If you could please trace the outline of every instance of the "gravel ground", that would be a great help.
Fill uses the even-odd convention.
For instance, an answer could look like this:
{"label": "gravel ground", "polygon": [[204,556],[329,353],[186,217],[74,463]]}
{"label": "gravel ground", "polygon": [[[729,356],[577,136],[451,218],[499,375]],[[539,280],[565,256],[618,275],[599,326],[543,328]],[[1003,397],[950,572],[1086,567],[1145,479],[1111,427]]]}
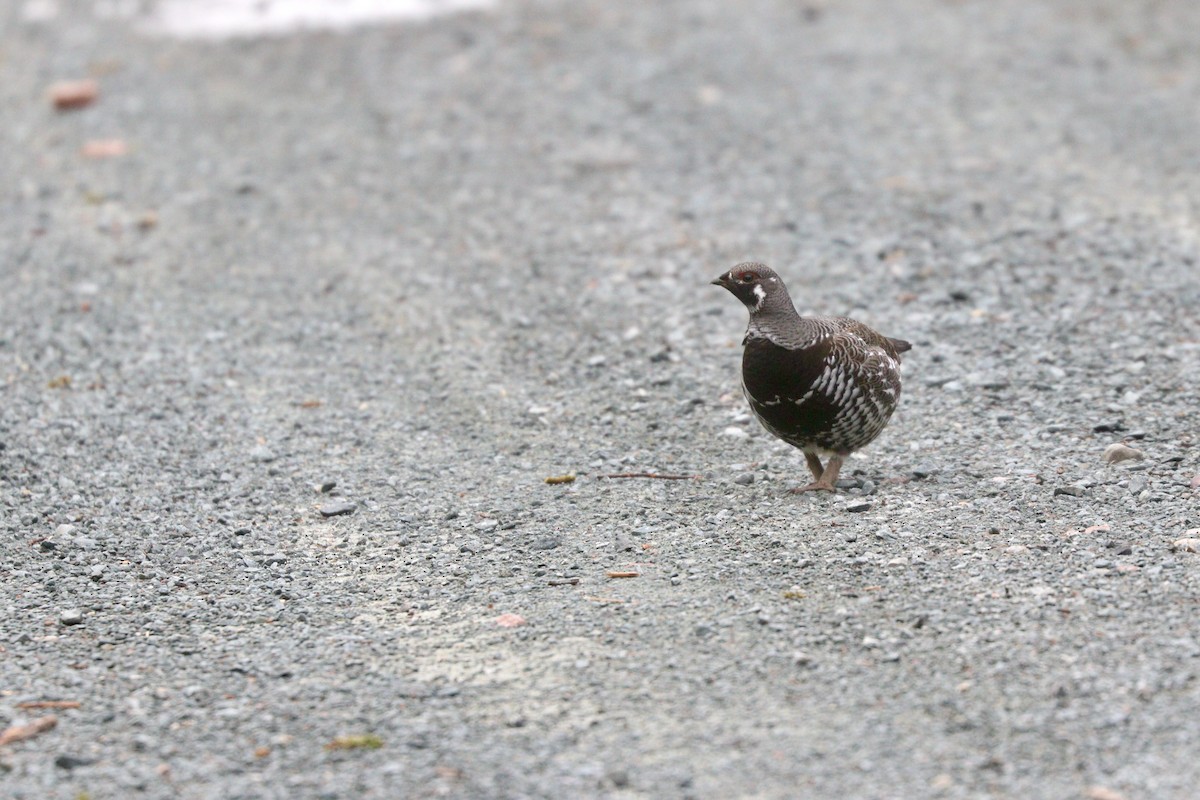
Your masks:
{"label": "gravel ground", "polygon": [[[56,714],[55,729],[0,748],[0,792],[11,798],[759,797],[1192,799],[1200,782],[1200,557],[1177,540],[1200,537],[1199,375],[1200,5],[1182,0],[727,2],[524,2],[407,25],[211,44],[156,39],[71,6],[50,25],[0,15],[0,730]],[[848,463],[838,496],[787,496],[807,476],[801,455],[765,434],[747,414],[736,377],[745,310],[709,279],[745,258],[775,265],[803,311],[851,314],[913,344],[901,409],[882,438]],[[56,114],[44,94],[51,81],[91,74],[102,87],[92,107]],[[119,137],[127,155],[89,160],[84,142]],[[605,479],[606,474],[648,471],[700,476],[695,480]],[[1121,441],[1144,457],[1106,465],[1101,454]],[[22,707],[46,700],[79,701],[76,710]]]}

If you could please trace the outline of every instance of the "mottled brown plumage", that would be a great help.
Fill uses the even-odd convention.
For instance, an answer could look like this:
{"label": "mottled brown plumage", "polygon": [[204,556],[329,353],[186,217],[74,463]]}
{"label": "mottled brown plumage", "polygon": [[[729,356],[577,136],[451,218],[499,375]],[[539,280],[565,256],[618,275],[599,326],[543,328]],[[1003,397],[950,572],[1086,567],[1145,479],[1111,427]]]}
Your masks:
{"label": "mottled brown plumage", "polygon": [[[803,317],[797,313],[781,278],[766,265],[743,262],[713,281],[741,299],[751,314],[745,338],[742,370],[743,390],[754,414],[769,432],[803,451],[815,481],[794,491],[832,490],[846,456],[873,441],[887,424],[899,400],[901,388],[900,354],[912,348],[908,342],[883,336],[862,323],[843,317]],[[822,455],[829,457],[826,466],[821,463]]]}

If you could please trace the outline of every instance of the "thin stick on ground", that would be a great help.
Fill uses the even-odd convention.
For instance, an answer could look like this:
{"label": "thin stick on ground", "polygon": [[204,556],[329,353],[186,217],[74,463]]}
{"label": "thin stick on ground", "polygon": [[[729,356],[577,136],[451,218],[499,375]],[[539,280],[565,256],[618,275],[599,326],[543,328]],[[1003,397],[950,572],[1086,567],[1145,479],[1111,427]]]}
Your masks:
{"label": "thin stick on ground", "polygon": [[51,715],[34,720],[26,725],[17,725],[0,732],[0,745],[5,745],[34,737],[55,727],[57,723],[57,717]]}
{"label": "thin stick on ground", "polygon": [[632,472],[630,473],[623,473],[600,475],[601,478],[616,479],[645,478],[650,479],[673,480],[701,480],[703,476],[699,475],[667,474],[643,472]]}

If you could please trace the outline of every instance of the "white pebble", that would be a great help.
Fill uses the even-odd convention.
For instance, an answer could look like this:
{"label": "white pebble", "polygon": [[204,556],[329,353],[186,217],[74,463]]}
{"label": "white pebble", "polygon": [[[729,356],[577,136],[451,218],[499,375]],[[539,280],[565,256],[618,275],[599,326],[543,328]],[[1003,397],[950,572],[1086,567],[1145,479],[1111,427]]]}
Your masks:
{"label": "white pebble", "polygon": [[1141,460],[1145,457],[1142,451],[1130,447],[1121,443],[1115,443],[1108,446],[1103,452],[1102,459],[1105,463],[1117,463],[1129,460]]}

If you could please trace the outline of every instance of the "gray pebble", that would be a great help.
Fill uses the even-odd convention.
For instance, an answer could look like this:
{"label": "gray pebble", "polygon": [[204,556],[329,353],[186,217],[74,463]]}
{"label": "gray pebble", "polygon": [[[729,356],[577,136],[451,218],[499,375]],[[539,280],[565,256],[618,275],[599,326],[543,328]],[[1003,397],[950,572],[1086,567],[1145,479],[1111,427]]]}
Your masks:
{"label": "gray pebble", "polygon": [[535,550],[549,550],[554,549],[560,546],[561,540],[557,537],[546,537],[536,540],[530,547]]}
{"label": "gray pebble", "polygon": [[613,543],[613,549],[617,552],[626,552],[636,550],[636,543],[630,538],[621,534],[617,534],[614,538]]}
{"label": "gray pebble", "polygon": [[864,512],[870,509],[873,505],[869,502],[860,500],[856,500],[848,503],[843,507],[844,512],[857,513]]}
{"label": "gray pebble", "polygon": [[631,782],[628,774],[625,770],[617,769],[608,772],[608,778],[615,788],[627,788]]}
{"label": "gray pebble", "polygon": [[755,480],[755,475],[751,472],[745,472],[736,476],[733,481],[736,485],[748,486],[753,484]]}
{"label": "gray pebble", "polygon": [[71,770],[80,767],[87,766],[94,763],[95,759],[64,754],[61,754],[54,759],[54,765],[60,769]]}
{"label": "gray pebble", "polygon": [[1076,485],[1068,485],[1064,486],[1056,487],[1053,493],[1055,496],[1064,495],[1075,497],[1081,497],[1086,493],[1086,489],[1084,487]]}
{"label": "gray pebble", "polygon": [[261,445],[253,448],[249,451],[248,455],[251,461],[262,463],[268,463],[276,460],[277,456],[270,448]]}
{"label": "gray pebble", "polygon": [[59,618],[60,623],[65,626],[72,626],[82,624],[84,620],[82,609],[73,608],[62,611]]}
{"label": "gray pebble", "polygon": [[319,509],[320,514],[324,517],[331,517],[340,515],[351,514],[356,510],[356,504],[348,501],[341,501],[323,505]]}

